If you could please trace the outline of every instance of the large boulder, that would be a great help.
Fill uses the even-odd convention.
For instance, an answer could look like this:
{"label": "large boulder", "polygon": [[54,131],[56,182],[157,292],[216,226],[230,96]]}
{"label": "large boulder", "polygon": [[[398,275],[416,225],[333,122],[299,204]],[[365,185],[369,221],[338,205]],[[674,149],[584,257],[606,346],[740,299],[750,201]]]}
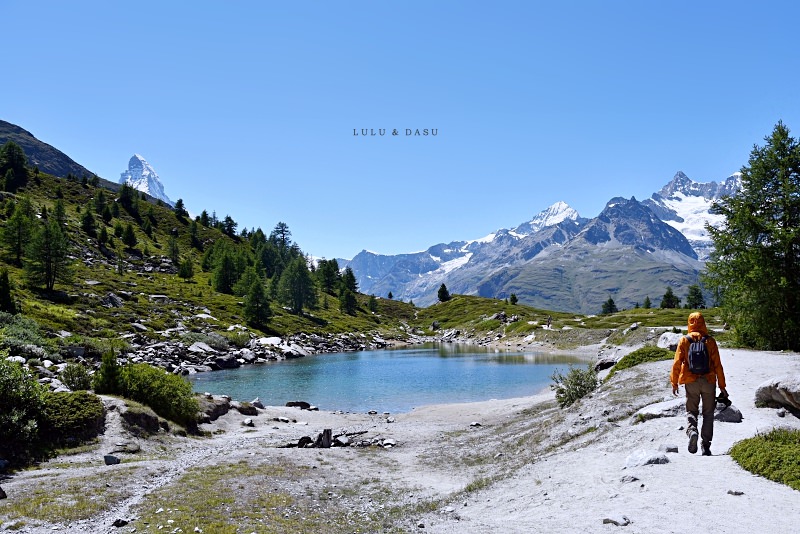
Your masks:
{"label": "large boulder", "polygon": [[665,332],[659,338],[656,345],[660,348],[665,348],[671,351],[677,350],[677,346],[680,340],[683,335],[679,333]]}
{"label": "large boulder", "polygon": [[715,421],[724,422],[738,423],[742,422],[743,418],[741,411],[733,405],[727,406],[722,403],[717,403],[714,418]]}
{"label": "large boulder", "polygon": [[785,407],[796,413],[800,413],[800,375],[786,375],[771,379],[763,383],[757,388],[755,396],[755,402],[757,406],[780,407]]}

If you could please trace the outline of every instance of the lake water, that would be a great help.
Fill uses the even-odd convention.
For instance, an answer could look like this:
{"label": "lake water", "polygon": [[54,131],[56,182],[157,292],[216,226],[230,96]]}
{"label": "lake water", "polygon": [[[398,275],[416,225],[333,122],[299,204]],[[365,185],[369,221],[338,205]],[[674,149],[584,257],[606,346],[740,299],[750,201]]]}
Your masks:
{"label": "lake water", "polygon": [[566,370],[570,363],[585,365],[575,358],[534,353],[494,352],[471,346],[441,345],[398,349],[326,354],[194,375],[189,377],[196,391],[230,395],[234,400],[249,401],[259,397],[265,405],[282,406],[288,401],[301,400],[329,411],[366,412],[370,410],[395,413],[407,412],[416,407],[430,404],[455,403],[520,397],[536,394],[548,388],[554,369]]}

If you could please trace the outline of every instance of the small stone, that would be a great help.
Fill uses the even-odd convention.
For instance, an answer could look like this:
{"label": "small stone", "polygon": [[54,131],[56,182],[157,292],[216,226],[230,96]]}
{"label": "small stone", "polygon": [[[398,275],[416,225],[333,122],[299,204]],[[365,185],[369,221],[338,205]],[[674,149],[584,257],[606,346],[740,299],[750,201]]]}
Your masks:
{"label": "small stone", "polygon": [[611,517],[605,518],[603,520],[603,524],[611,524],[617,526],[626,526],[630,524],[630,519],[623,515],[616,515]]}
{"label": "small stone", "polygon": [[104,461],[106,465],[115,465],[120,463],[120,459],[118,457],[111,455],[104,455]]}
{"label": "small stone", "polygon": [[475,421],[470,423],[470,427],[480,427],[482,426],[480,422]]}
{"label": "small stone", "polygon": [[121,518],[117,518],[112,524],[113,527],[119,528],[124,526],[128,524],[127,520]]}
{"label": "small stone", "polygon": [[425,524],[423,522],[419,522],[421,523],[418,523],[417,527],[421,529],[424,529],[425,528]]}
{"label": "small stone", "polygon": [[669,453],[678,453],[679,451],[679,447],[678,445],[670,444],[662,444],[659,449],[659,451]]}
{"label": "small stone", "polygon": [[395,418],[393,417],[388,417],[386,420],[387,423],[393,423],[395,422]]}
{"label": "small stone", "polygon": [[253,418],[247,418],[243,420],[242,425],[245,426],[250,427],[254,427],[254,423],[252,419]]}
{"label": "small stone", "polygon": [[736,496],[740,496],[744,495],[744,492],[736,490],[729,490],[726,492],[730,495]]}
{"label": "small stone", "polygon": [[4,490],[0,487],[0,500],[8,498],[7,497],[7,495]]}
{"label": "small stone", "polygon": [[787,410],[784,408],[782,407],[778,409],[777,412],[778,417],[782,417],[782,418],[786,416]]}
{"label": "small stone", "polygon": [[641,480],[636,477],[631,475],[624,475],[620,480],[620,482],[625,483],[630,483],[635,482]]}

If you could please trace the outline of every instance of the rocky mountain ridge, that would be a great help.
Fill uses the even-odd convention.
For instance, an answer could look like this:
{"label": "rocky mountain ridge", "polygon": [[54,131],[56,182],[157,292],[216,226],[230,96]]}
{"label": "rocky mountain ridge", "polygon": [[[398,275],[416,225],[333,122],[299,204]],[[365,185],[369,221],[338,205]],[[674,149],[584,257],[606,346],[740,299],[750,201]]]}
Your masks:
{"label": "rocky mountain ridge", "polygon": [[506,299],[512,292],[527,304],[555,310],[591,313],[599,311],[601,304],[611,296],[619,306],[633,306],[648,297],[655,301],[668,285],[680,295],[685,293],[689,285],[699,283],[699,274],[713,246],[704,224],[720,224],[722,220],[708,211],[715,199],[737,192],[741,184],[738,172],[722,182],[697,183],[679,171],[668,184],[644,202],[620,197],[612,198],[601,213],[591,220],[583,218],[564,202],[554,204],[527,222],[511,229],[500,229],[480,239],[435,245],[422,252],[392,256],[363,251],[349,261],[342,259],[342,265],[353,268],[362,292],[384,295],[391,291],[394,297],[409,300],[423,306],[435,303],[439,286],[444,283],[451,292]]}

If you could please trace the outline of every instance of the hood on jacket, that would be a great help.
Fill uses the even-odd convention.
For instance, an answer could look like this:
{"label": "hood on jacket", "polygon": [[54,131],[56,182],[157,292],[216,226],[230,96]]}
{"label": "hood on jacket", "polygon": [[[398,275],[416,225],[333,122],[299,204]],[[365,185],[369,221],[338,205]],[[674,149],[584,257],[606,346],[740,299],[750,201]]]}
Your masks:
{"label": "hood on jacket", "polygon": [[698,332],[702,335],[708,335],[707,328],[703,315],[699,312],[694,312],[689,315],[688,320],[688,331],[690,334],[694,332]]}

